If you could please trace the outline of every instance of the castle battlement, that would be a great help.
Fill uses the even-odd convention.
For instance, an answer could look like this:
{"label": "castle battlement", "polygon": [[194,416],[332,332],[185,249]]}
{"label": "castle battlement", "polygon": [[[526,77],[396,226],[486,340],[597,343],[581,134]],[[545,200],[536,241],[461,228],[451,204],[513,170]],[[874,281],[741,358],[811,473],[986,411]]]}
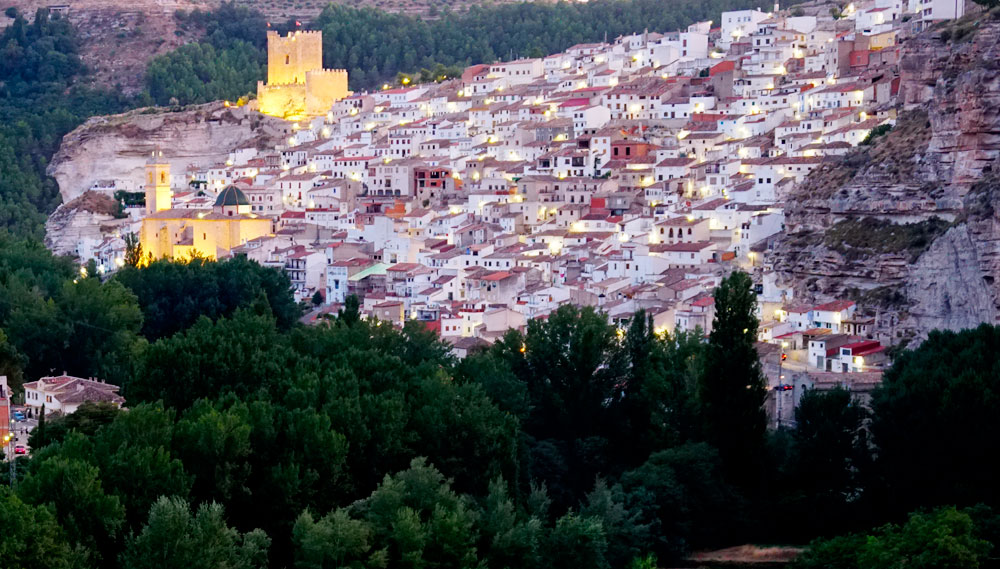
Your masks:
{"label": "castle battlement", "polygon": [[348,73],[346,69],[320,69],[316,70],[306,71],[307,75],[317,75],[328,74],[332,75],[337,74],[344,74]]}
{"label": "castle battlement", "polygon": [[281,36],[280,33],[274,30],[267,30],[267,36],[269,40],[273,37],[280,39],[291,39],[297,36],[317,36],[321,38],[322,34],[322,31],[310,30],[297,30],[288,32],[286,36]]}
{"label": "castle battlement", "polygon": [[268,66],[267,82],[258,82],[258,107],[262,113],[282,117],[316,116],[326,114],[333,103],[349,95],[347,70],[343,69],[322,69],[322,31],[295,30],[282,37],[277,31],[269,30],[267,34]]}
{"label": "castle battlement", "polygon": [[258,81],[258,87],[263,87],[267,89],[297,88],[301,89],[307,84],[304,82],[280,83],[266,83],[263,81]]}

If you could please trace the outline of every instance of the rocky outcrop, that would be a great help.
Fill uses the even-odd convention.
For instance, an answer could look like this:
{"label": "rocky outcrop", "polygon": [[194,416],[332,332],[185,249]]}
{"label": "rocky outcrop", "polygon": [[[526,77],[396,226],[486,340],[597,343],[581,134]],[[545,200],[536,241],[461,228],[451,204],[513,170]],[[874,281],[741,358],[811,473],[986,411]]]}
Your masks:
{"label": "rocky outcrop", "polygon": [[145,108],[118,115],[94,117],[64,137],[62,144],[46,171],[57,180],[64,203],[73,200],[100,180],[129,180],[141,186],[145,161],[155,148],[161,150],[165,159],[170,162],[173,172],[184,172],[189,166],[202,167],[224,162],[230,151],[245,147],[272,148],[288,133],[288,123],[241,108],[229,107],[218,102],[176,110]]}
{"label": "rocky outcrop", "polygon": [[[921,338],[932,328],[960,329],[984,322],[996,323],[1000,314],[1000,206],[994,169],[1000,153],[1000,23],[985,20],[978,22],[963,21],[909,39],[901,50],[900,118],[892,132],[867,148],[861,148],[818,169],[785,200],[789,236],[782,240],[773,258],[779,284],[793,289],[801,301],[854,298],[871,313],[889,314],[896,335]],[[845,251],[831,238],[839,222],[878,218],[900,224],[919,223],[941,227],[939,219],[950,223],[950,229],[933,233],[933,241],[916,243],[905,251]],[[951,28],[961,30],[961,42],[941,40],[953,35]]]}
{"label": "rocky outcrop", "polygon": [[996,241],[984,242],[971,232],[967,224],[959,224],[935,241],[929,249],[913,264],[909,266],[904,295],[911,303],[906,309],[910,327],[916,330],[945,329],[954,330],[973,327],[983,322],[994,323],[997,319],[996,292],[984,277],[981,259],[995,247]]}
{"label": "rocky outcrop", "polygon": [[129,222],[118,213],[118,205],[112,198],[89,190],[72,201],[62,204],[51,214],[46,223],[45,246],[58,255],[76,256],[81,253],[76,249],[81,242],[99,243],[108,235],[113,233]]}

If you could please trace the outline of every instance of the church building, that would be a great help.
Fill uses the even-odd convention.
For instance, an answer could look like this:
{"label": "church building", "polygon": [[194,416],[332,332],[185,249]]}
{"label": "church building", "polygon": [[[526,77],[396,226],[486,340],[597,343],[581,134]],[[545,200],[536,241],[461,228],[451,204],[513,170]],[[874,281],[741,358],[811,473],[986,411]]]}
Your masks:
{"label": "church building", "polygon": [[227,256],[231,250],[253,239],[272,234],[272,219],[251,213],[249,200],[243,191],[231,185],[223,189],[211,210],[201,209],[175,209],[171,208],[172,192],[170,186],[170,166],[162,158],[162,152],[154,152],[146,167],[146,214],[142,222],[140,240],[144,254],[151,254],[154,259],[165,257],[173,259],[186,259],[198,255],[211,259],[216,259]]}

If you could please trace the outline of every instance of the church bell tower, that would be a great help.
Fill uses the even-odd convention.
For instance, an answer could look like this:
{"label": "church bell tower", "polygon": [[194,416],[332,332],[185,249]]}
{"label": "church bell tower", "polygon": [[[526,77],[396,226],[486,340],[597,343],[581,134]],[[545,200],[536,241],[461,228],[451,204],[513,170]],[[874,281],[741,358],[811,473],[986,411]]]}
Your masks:
{"label": "church bell tower", "polygon": [[153,151],[146,165],[145,196],[145,211],[146,215],[171,208],[172,200],[172,192],[170,182],[170,165],[163,158],[162,151],[157,149]]}

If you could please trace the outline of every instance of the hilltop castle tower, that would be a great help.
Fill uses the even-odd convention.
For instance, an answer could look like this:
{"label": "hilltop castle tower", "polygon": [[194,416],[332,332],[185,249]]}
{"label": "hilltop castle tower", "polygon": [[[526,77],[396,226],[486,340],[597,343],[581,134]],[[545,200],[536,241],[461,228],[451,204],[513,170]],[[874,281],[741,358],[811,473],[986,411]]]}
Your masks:
{"label": "hilltop castle tower", "polygon": [[170,209],[172,202],[172,195],[169,163],[163,160],[163,152],[157,149],[153,151],[146,164],[145,197],[145,213],[148,214]]}
{"label": "hilltop castle tower", "polygon": [[322,31],[294,31],[283,37],[274,31],[268,31],[268,83],[258,82],[258,107],[261,113],[284,118],[295,119],[326,114],[333,103],[352,94],[348,90],[348,73],[342,69],[329,70],[322,68]]}

